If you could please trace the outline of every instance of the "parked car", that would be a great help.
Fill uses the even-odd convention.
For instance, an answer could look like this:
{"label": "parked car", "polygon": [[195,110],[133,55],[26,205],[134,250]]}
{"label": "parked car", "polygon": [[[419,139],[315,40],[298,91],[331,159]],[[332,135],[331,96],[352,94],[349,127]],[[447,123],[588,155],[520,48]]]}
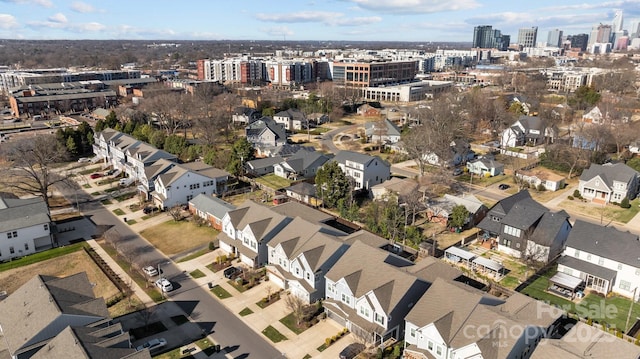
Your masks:
{"label": "parked car", "polygon": [[116,170],[115,169],[112,169],[108,170],[104,172],[104,176],[109,176],[113,174],[113,172],[114,174]]}
{"label": "parked car", "polygon": [[144,273],[150,277],[153,277],[158,275],[159,274],[157,269],[153,266],[147,266],[143,268]]}
{"label": "parked car", "polygon": [[119,181],[119,185],[122,186],[126,186],[124,187],[131,185],[133,183],[133,179],[129,178],[121,178]]}
{"label": "parked car", "polygon": [[351,359],[353,358],[363,351],[365,348],[364,344],[360,343],[354,343],[347,345],[339,354],[339,358],[342,359]]}
{"label": "parked car", "polygon": [[82,158],[79,158],[77,162],[79,163],[83,163],[90,162],[90,158],[84,157],[80,157]]}
{"label": "parked car", "polygon": [[225,278],[230,279],[238,275],[243,271],[237,267],[233,267],[233,266],[226,269],[225,269],[223,273]]}
{"label": "parked car", "polygon": [[136,350],[139,351],[146,349],[149,349],[150,352],[158,350],[166,346],[168,344],[167,343],[166,339],[162,338],[154,338],[137,347]]}
{"label": "parked car", "polygon": [[148,206],[144,208],[143,209],[143,213],[145,214],[149,214],[153,212],[155,210],[157,210],[157,208],[153,206]]}
{"label": "parked car", "polygon": [[99,173],[94,173],[90,175],[91,180],[92,179],[96,179],[102,177],[103,175]]}
{"label": "parked car", "polygon": [[463,172],[463,170],[459,168],[455,168],[453,172],[453,176],[458,176],[462,174]]}
{"label": "parked car", "polygon": [[497,187],[501,190],[505,190],[511,187],[507,184],[501,184]]}
{"label": "parked car", "polygon": [[156,286],[162,290],[164,293],[169,292],[173,290],[173,287],[170,281],[165,278],[160,278],[155,282]]}

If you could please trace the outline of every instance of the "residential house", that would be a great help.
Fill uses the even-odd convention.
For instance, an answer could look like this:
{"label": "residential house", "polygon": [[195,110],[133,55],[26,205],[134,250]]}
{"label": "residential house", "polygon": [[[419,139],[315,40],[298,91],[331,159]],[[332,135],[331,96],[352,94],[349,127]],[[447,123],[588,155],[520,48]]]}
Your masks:
{"label": "residential house", "polygon": [[289,289],[291,293],[299,297],[306,303],[312,303],[324,298],[325,292],[325,275],[346,251],[349,246],[334,235],[338,233],[335,229],[308,221],[297,216],[281,230],[268,244],[268,258],[267,273],[271,282],[283,289]]}
{"label": "residential house", "polygon": [[296,200],[300,202],[305,203],[312,206],[317,206],[321,204],[321,202],[318,198],[316,194],[316,185],[305,182],[299,182],[289,187],[285,188],[286,194],[288,197]]}
{"label": "residential house", "polygon": [[244,164],[244,168],[245,172],[249,175],[256,176],[261,176],[275,172],[274,171],[274,166],[281,163],[285,159],[282,157],[276,156],[278,157],[273,157],[259,158],[254,160],[248,161]]}
{"label": "residential house", "polygon": [[390,165],[386,162],[376,156],[372,156],[355,152],[342,150],[332,159],[337,162],[346,176],[354,180],[354,190],[368,190],[375,185],[381,183],[390,178]]}
{"label": "residential house", "polygon": [[261,157],[279,157],[286,158],[291,156],[297,153],[302,150],[311,152],[316,150],[311,146],[305,146],[298,144],[284,144],[276,146],[268,147],[262,147],[256,149],[256,156]]}
{"label": "residential house", "polygon": [[640,297],[640,289],[638,285],[640,281],[640,243],[638,235],[620,231],[612,227],[606,227],[577,219],[567,239],[563,255],[558,261],[558,271],[582,280],[586,288],[606,295],[612,292],[628,297],[633,297],[637,301]]}
{"label": "residential house", "polygon": [[542,145],[548,141],[553,142],[556,135],[555,130],[551,127],[546,126],[546,125],[542,119],[536,116],[526,116],[522,115],[513,125],[503,131],[501,135],[501,145],[503,149],[527,145],[532,146]]}
{"label": "residential house", "polygon": [[622,359],[636,359],[640,358],[640,346],[630,343],[594,326],[578,321],[567,333],[560,338],[542,338],[531,355],[530,359],[544,359],[555,358],[578,359],[584,358],[597,359],[607,359],[611,358]]}
{"label": "residential house", "polygon": [[285,159],[281,162],[273,166],[274,170],[274,174],[280,177],[292,180],[298,180],[308,178],[314,178],[318,169],[328,161],[329,161],[330,157],[319,152],[302,150]]}
{"label": "residential house", "polygon": [[388,143],[396,143],[400,140],[401,136],[401,132],[399,128],[392,122],[388,119],[385,119],[381,121],[372,121],[364,123],[365,133],[368,142],[373,143],[387,144]]}
{"label": "residential house", "polygon": [[555,258],[561,253],[571,230],[571,225],[569,221],[569,216],[564,210],[557,212],[552,212],[548,209],[531,198],[528,190],[523,190],[499,201],[488,211],[484,219],[476,226],[483,231],[483,239],[496,243],[498,250],[515,257],[543,263],[547,263]]}
{"label": "residential house", "polygon": [[467,163],[473,160],[476,156],[475,152],[471,148],[469,143],[460,139],[458,139],[451,142],[450,147],[450,158],[446,159],[440,158],[437,153],[432,152],[424,155],[423,157],[426,162],[432,165],[449,167],[450,166],[456,166]]}
{"label": "residential house", "polygon": [[6,261],[47,249],[52,248],[54,244],[54,239],[51,230],[52,223],[49,209],[43,199],[39,197],[24,199],[20,199],[10,194],[4,193],[0,193],[0,261]]}
{"label": "residential house", "polygon": [[368,245],[357,240],[333,266],[326,275],[326,298],[323,303],[327,316],[356,335],[378,345],[391,338],[399,340],[403,337],[405,317],[412,307],[427,290],[429,283],[406,271],[413,263],[392,253]]}
{"label": "residential house", "polygon": [[253,108],[245,107],[237,107],[232,115],[232,124],[240,124],[245,125],[249,124],[262,117],[261,113]]}
{"label": "residential house", "polygon": [[160,208],[169,208],[177,205],[186,204],[198,194],[213,195],[220,195],[226,191],[228,181],[230,174],[226,171],[209,166],[202,162],[193,162],[184,164],[177,164],[167,171],[156,178],[154,182],[155,191],[151,193],[154,201]]}
{"label": "residential house", "polygon": [[328,114],[318,113],[311,113],[306,116],[310,123],[317,126],[321,125],[330,121],[329,115]]}
{"label": "residential house", "polygon": [[582,197],[593,202],[604,204],[611,202],[616,202],[620,203],[625,197],[631,200],[637,196],[639,184],[638,177],[638,172],[623,163],[609,164],[600,165],[592,163],[588,169],[581,174],[578,188]]}
{"label": "residential house", "polygon": [[273,120],[278,124],[282,125],[285,130],[290,131],[296,130],[300,130],[307,127],[307,120],[304,114],[301,110],[295,108],[291,108],[284,111],[280,111],[273,116]]}
{"label": "residential house", "polygon": [[222,220],[222,230],[217,237],[220,244],[220,248],[224,251],[240,258],[243,263],[251,267],[258,267],[268,264],[268,254],[267,243],[287,225],[293,219],[274,211],[269,207],[261,205],[252,201],[246,201],[237,208],[226,213]]}
{"label": "residential house", "polygon": [[604,117],[601,111],[597,105],[590,110],[582,116],[582,121],[586,123],[598,124],[602,124],[604,120]]}
{"label": "residential house", "polygon": [[44,347],[69,326],[74,327],[103,328],[108,326],[111,320],[104,299],[94,297],[93,287],[84,271],[76,274],[61,278],[39,275],[34,277],[5,299],[0,302],[0,328],[8,351],[12,358],[29,358]]}
{"label": "residential house", "polygon": [[530,187],[535,188],[542,186],[546,190],[552,191],[556,191],[565,187],[565,177],[545,170],[539,169],[534,170],[521,170],[516,172],[515,176],[524,183],[527,183]]}
{"label": "residential house", "polygon": [[164,159],[161,159],[146,167],[145,168],[143,176],[139,178],[139,182],[138,189],[140,193],[144,195],[147,200],[151,200],[152,198],[151,193],[155,191],[155,181],[159,175],[166,173],[169,170],[174,167],[178,163],[173,161]]}
{"label": "residential house", "polygon": [[467,162],[466,167],[470,173],[485,177],[487,176],[492,177],[504,173],[504,165],[491,157],[482,156],[474,160]]}
{"label": "residential house", "polygon": [[371,190],[374,200],[386,200],[393,195],[402,204],[408,196],[416,196],[419,185],[414,179],[402,179],[397,177],[393,177],[379,184],[372,186]]}
{"label": "residential house", "polygon": [[271,147],[287,144],[287,135],[283,126],[277,123],[271,117],[263,117],[247,125],[245,129],[245,135],[248,141],[254,145],[254,147]]}
{"label": "residential house", "polygon": [[227,212],[228,212],[237,208],[235,206],[219,198],[212,196],[203,194],[199,194],[188,202],[189,210],[192,214],[204,219],[215,229],[220,231],[222,228],[222,220]]}
{"label": "residential house", "polygon": [[519,105],[522,110],[523,115],[529,115],[531,110],[531,104],[527,102],[527,100],[524,96],[515,94],[513,95],[507,96],[506,100],[508,104],[509,107],[514,105],[515,104]]}
{"label": "residential house", "polygon": [[99,359],[107,358],[118,359],[152,359],[148,349],[138,351],[131,347],[131,339],[128,333],[123,330],[121,323],[113,323],[104,328],[78,327],[66,327],[45,346],[36,352],[30,359],[69,358],[76,358]]}
{"label": "residential house", "polygon": [[126,173],[135,181],[141,181],[143,185],[150,180],[145,173],[145,168],[162,159],[174,162],[177,162],[177,157],[165,151],[156,148],[131,136],[109,128],[107,128],[95,135],[94,140],[93,151],[98,158],[102,158],[105,164]]}
{"label": "residential house", "polygon": [[359,115],[367,117],[373,117],[380,116],[381,112],[381,110],[372,106],[368,104],[364,104],[360,106],[359,106],[356,111],[358,115]]}
{"label": "residential house", "polygon": [[537,301],[516,292],[505,300],[490,295],[468,286],[438,278],[434,281],[425,294],[415,304],[405,318],[404,338],[405,342],[404,359],[461,358],[476,358],[513,359],[528,358],[531,353],[542,338],[549,337],[556,332],[564,312],[554,307]]}
{"label": "residential house", "polygon": [[446,194],[441,198],[431,201],[427,205],[426,214],[429,221],[447,225],[451,216],[454,207],[460,205],[465,207],[469,213],[464,225],[463,228],[467,229],[475,226],[486,216],[488,209],[478,198],[471,194],[464,194],[460,196]]}

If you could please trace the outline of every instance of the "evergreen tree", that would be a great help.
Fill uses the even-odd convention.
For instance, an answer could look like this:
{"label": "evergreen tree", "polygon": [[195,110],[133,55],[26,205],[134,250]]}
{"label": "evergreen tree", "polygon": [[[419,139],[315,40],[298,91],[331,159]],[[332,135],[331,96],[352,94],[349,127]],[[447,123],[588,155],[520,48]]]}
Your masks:
{"label": "evergreen tree", "polygon": [[459,228],[463,227],[469,215],[469,211],[462,205],[455,205],[452,210],[449,221],[449,226],[455,228]]}
{"label": "evergreen tree", "polygon": [[255,150],[253,146],[246,138],[247,137],[242,137],[236,141],[233,145],[228,165],[226,166],[226,170],[230,172],[231,174],[236,175],[240,174],[241,168],[246,162],[255,159]]}
{"label": "evergreen tree", "polygon": [[319,195],[325,206],[332,208],[336,207],[340,199],[345,198],[349,195],[350,189],[349,180],[339,166],[337,162],[331,161],[319,168],[316,174],[315,181],[317,188],[317,195]]}

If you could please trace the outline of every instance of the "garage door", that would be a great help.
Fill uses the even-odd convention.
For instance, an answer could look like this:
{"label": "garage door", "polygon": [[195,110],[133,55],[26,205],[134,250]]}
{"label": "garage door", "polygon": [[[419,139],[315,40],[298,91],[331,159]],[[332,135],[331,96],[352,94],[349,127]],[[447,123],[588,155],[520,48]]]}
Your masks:
{"label": "garage door", "polygon": [[346,327],[346,319],[342,317],[336,313],[332,311],[327,309],[327,317],[333,320],[343,327]]}
{"label": "garage door", "polygon": [[278,276],[272,273],[269,273],[269,281],[273,282],[276,285],[281,288],[286,289],[285,286],[284,280]]}

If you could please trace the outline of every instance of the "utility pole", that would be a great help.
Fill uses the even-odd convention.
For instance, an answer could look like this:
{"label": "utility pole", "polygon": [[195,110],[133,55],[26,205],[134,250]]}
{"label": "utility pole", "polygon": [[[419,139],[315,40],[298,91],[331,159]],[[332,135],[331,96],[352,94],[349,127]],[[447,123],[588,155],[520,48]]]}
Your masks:
{"label": "utility pole", "polygon": [[630,318],[635,300],[636,296],[636,292],[638,288],[637,286],[635,289],[634,287],[633,295],[631,301],[630,306],[627,317],[625,327],[625,333],[627,333],[629,329],[629,324]]}

